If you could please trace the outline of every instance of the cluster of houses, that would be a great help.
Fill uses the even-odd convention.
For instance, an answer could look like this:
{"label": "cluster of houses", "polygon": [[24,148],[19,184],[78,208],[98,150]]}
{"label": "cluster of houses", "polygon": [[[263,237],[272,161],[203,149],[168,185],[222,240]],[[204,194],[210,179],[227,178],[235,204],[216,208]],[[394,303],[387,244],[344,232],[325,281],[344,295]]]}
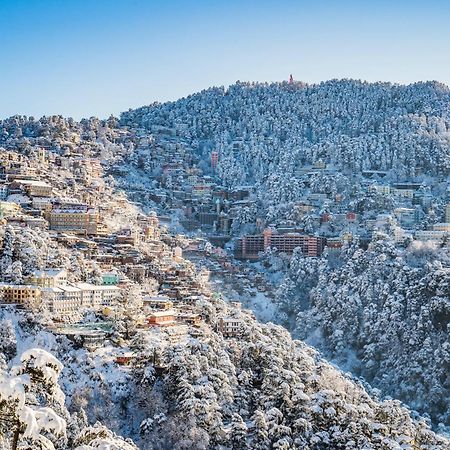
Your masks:
{"label": "cluster of houses", "polygon": [[[262,252],[272,249],[290,255],[295,248],[300,248],[306,256],[317,257],[327,248],[331,251],[337,251],[346,243],[356,238],[365,247],[372,239],[374,232],[381,230],[389,232],[397,243],[402,244],[409,238],[424,241],[430,241],[446,245],[450,231],[448,212],[437,223],[423,224],[433,206],[435,197],[424,183],[410,182],[387,182],[387,172],[370,170],[364,171],[360,178],[358,191],[351,195],[356,199],[368,194],[390,197],[395,205],[391,211],[369,216],[350,206],[350,199],[339,193],[333,195],[314,191],[311,180],[315,177],[332,179],[338,171],[320,160],[309,166],[298,167],[295,174],[305,187],[304,198],[299,199],[294,205],[296,220],[276,220],[268,224],[260,217],[252,186],[243,186],[230,189],[220,185],[215,173],[220,157],[219,151],[211,150],[208,170],[194,161],[182,143],[176,142],[170,129],[154,129],[151,136],[144,134],[135,141],[138,151],[152,148],[151,155],[145,163],[153,169],[162,168],[153,175],[160,188],[151,189],[150,198],[168,210],[182,213],[180,223],[189,232],[200,230],[215,245],[223,247],[229,240],[233,241],[235,259],[256,260]],[[245,234],[240,223],[244,211],[252,211],[250,221],[245,223],[251,225],[256,232]],[[231,145],[239,147],[239,139]]]}
{"label": "cluster of houses", "polygon": [[[183,257],[183,251],[177,239],[168,233],[155,213],[145,214],[134,211],[128,219],[130,204],[124,196],[112,190],[102,177],[104,173],[98,154],[89,150],[76,152],[70,147],[57,153],[37,146],[28,156],[14,151],[1,151],[0,156],[0,225],[44,229],[58,245],[83,256],[86,262],[100,271],[96,279],[72,279],[65,268],[51,268],[35,271],[20,284],[0,283],[0,302],[28,307],[41,307],[66,322],[76,317],[78,312],[88,309],[116,314],[115,305],[124,298],[129,286],[139,286],[143,301],[141,318],[135,325],[142,328],[163,330],[174,341],[201,329],[203,320],[202,299],[211,295],[207,287],[208,271],[197,271]],[[233,239],[235,259],[255,260],[270,249],[289,255],[299,248],[308,257],[318,257],[326,250],[338,250],[357,235],[359,242],[370,242],[373,233],[381,229],[392,233],[399,244],[408,237],[445,243],[450,231],[450,202],[443,217],[422,230],[423,216],[433,209],[433,197],[427,187],[417,183],[380,183],[381,173],[365,173],[360,186],[366,193],[393,198],[395,206],[391,212],[368,217],[354,209],[342,194],[328,195],[308,188],[310,179],[317,174],[333,178],[334,170],[320,161],[309,167],[298,168],[297,174],[306,186],[304,197],[294,204],[296,220],[276,220],[269,225],[260,217],[252,186],[228,188],[219,185],[215,172],[221,156],[216,150],[211,152],[208,170],[202,170],[189,149],[172,138],[171,130],[156,127],[150,136],[146,131],[135,130],[132,138],[137,154],[147,154],[138,163],[158,181],[158,187],[137,188],[134,197],[137,203],[143,195],[179,217],[181,225],[188,231],[202,230],[202,235],[217,246],[212,257],[221,273],[237,271],[237,267],[230,255],[219,248]],[[217,317],[217,330],[227,337],[238,337],[244,325],[240,317]],[[108,330],[83,329],[88,345],[98,345],[108,334]],[[241,224],[244,211],[250,216],[243,221],[253,229],[252,234],[243,234]],[[126,175],[123,165],[108,167],[110,174]],[[58,332],[77,335],[77,326],[61,327]]]}
{"label": "cluster of houses", "polygon": [[[55,242],[66,249],[83,255],[85,262],[93,264],[99,270],[95,282],[74,280],[66,267],[48,267],[25,276],[21,284],[0,282],[0,303],[49,312],[52,318],[52,330],[77,342],[81,341],[86,348],[94,349],[102,345],[112,333],[111,323],[122,313],[127,290],[132,286],[138,287],[142,301],[139,314],[133,317],[134,328],[150,330],[162,330],[171,341],[178,341],[200,329],[204,320],[200,301],[212,295],[206,285],[210,273],[206,270],[196,271],[192,265],[183,259],[183,252],[173,237],[161,225],[155,212],[147,214],[138,213],[126,226],[116,226],[111,231],[106,224],[108,218],[126,215],[129,202],[123,197],[105,192],[101,177],[102,170],[93,158],[71,153],[62,157],[40,149],[33,160],[15,152],[6,151],[0,155],[0,226],[40,228],[46,231]],[[226,337],[237,337],[241,330],[241,320],[221,317],[216,328]],[[105,322],[88,323],[78,322],[83,311],[94,311],[105,318]],[[200,188],[195,196],[203,197]],[[149,281],[153,283],[152,288],[148,287]]]}
{"label": "cluster of houses", "polygon": [[[378,184],[370,180],[363,180],[362,187],[367,193],[376,193],[380,195],[393,198],[396,205],[389,213],[378,214],[369,218],[351,211],[340,212],[343,208],[338,205],[343,201],[339,193],[333,200],[324,194],[310,194],[295,206],[303,214],[308,213],[310,233],[299,227],[295,221],[286,221],[278,225],[271,225],[257,234],[250,234],[239,237],[235,242],[234,256],[238,259],[256,260],[261,253],[271,249],[290,255],[299,247],[305,256],[316,257],[321,255],[325,248],[331,251],[339,250],[345,242],[351,242],[356,236],[363,247],[372,241],[373,232],[381,231],[389,233],[396,243],[401,244],[410,239],[421,241],[431,241],[441,245],[449,245],[450,229],[450,203],[447,203],[440,222],[428,224],[424,230],[422,225],[432,208],[434,198],[427,187],[420,183],[408,183]],[[317,166],[310,168],[311,172],[305,172],[305,176],[326,170]],[[448,191],[446,200],[450,199]]]}
{"label": "cluster of houses", "polygon": [[[3,151],[0,155],[0,218],[3,222],[58,232],[68,232],[82,236],[89,236],[106,235],[108,231],[102,220],[99,207],[100,201],[100,195],[103,191],[103,185],[101,179],[96,178],[100,173],[100,164],[98,160],[75,154],[62,157],[56,155],[43,149],[38,149],[34,164],[30,163],[30,159],[19,153],[10,151]],[[64,168],[64,177],[58,177],[57,171],[51,169],[56,166]],[[82,190],[82,200],[78,194],[75,198],[67,195],[77,193]],[[78,172],[85,175],[75,176]],[[89,201],[98,204],[93,205]]]}
{"label": "cluster of houses", "polygon": [[[427,218],[427,213],[433,212],[433,203],[435,199],[428,186],[423,183],[417,183],[409,182],[407,183],[372,183],[368,186],[369,191],[378,193],[382,196],[394,198],[399,206],[395,208],[388,214],[380,214],[373,220],[367,220],[366,225],[367,229],[373,229],[382,228],[386,229],[386,225],[390,224],[393,231],[393,236],[396,242],[402,242],[407,238],[422,241],[429,241],[444,245],[449,245],[450,229],[450,203],[446,203],[443,213],[441,217],[433,218],[432,223],[429,223],[425,229],[419,225]],[[450,191],[448,186],[446,194],[447,202],[450,198]],[[436,219],[441,221],[434,222]]]}

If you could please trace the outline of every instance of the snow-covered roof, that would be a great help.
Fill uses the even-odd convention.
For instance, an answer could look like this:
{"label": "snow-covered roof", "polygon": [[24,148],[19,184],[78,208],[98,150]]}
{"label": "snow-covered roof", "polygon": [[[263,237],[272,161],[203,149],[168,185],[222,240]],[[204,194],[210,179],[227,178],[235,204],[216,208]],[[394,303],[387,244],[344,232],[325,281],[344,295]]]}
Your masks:
{"label": "snow-covered roof", "polygon": [[57,287],[46,287],[44,288],[40,288],[41,291],[45,293],[59,293],[63,292],[63,290]]}
{"label": "snow-covered roof", "polygon": [[46,187],[51,188],[52,186],[46,182],[34,180],[14,180],[14,182],[25,185],[31,186],[42,187]]}
{"label": "snow-covered roof", "polygon": [[238,318],[228,317],[221,317],[220,319],[224,322],[230,323],[233,322],[242,322],[242,319]]}
{"label": "snow-covered roof", "polygon": [[26,289],[24,288],[33,289],[38,289],[38,287],[33,285],[15,284],[14,283],[0,282],[0,287],[7,287],[21,289]]}
{"label": "snow-covered roof", "polygon": [[65,285],[66,286],[61,286],[59,287],[62,291],[67,292],[80,292],[82,291],[78,288],[73,286]]}
{"label": "snow-covered roof", "polygon": [[175,310],[171,309],[167,309],[169,310],[160,311],[156,311],[149,314],[149,316],[158,317],[162,317],[170,315],[175,315]]}
{"label": "snow-covered roof", "polygon": [[83,282],[79,282],[75,284],[76,287],[82,290],[87,290],[104,291],[108,291],[113,290],[120,291],[120,288],[116,287],[116,286],[96,285],[89,283]]}
{"label": "snow-covered roof", "polygon": [[169,297],[165,296],[145,296],[143,299],[144,302],[167,302],[172,300]]}
{"label": "snow-covered roof", "polygon": [[66,270],[62,268],[55,268],[53,269],[49,269],[37,270],[33,271],[32,275],[35,277],[45,277],[43,276],[50,277],[54,277],[67,274]]}

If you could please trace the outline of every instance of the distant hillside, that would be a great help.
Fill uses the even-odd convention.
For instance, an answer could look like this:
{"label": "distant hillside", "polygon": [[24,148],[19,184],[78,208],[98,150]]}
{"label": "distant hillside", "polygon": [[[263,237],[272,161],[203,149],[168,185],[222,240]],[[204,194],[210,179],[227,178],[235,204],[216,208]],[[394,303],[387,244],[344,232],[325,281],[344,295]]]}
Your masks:
{"label": "distant hillside", "polygon": [[151,128],[155,126],[173,127],[180,139],[193,146],[197,154],[207,158],[211,149],[217,149],[220,153],[219,173],[226,184],[234,184],[246,181],[264,182],[268,174],[280,173],[287,179],[293,176],[297,167],[321,159],[344,171],[357,172],[367,169],[393,170],[398,177],[413,176],[420,172],[430,175],[448,175],[450,167],[450,88],[436,82],[417,83],[406,86],[386,83],[369,83],[351,80],[333,80],[316,85],[279,83],[270,84],[238,82],[228,88],[212,88],[171,103],[155,104],[122,113],[121,124]]}

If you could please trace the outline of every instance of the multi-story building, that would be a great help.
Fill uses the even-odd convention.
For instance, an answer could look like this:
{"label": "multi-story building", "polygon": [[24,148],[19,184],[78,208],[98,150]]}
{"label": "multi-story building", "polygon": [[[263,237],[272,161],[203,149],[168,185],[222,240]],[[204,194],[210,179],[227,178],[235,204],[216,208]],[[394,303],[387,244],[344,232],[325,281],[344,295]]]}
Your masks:
{"label": "multi-story building", "polygon": [[49,223],[49,228],[55,231],[86,235],[97,235],[100,222],[99,212],[94,209],[90,208],[86,205],[72,205],[68,206],[59,206],[55,207],[46,214],[46,218]]}
{"label": "multi-story building", "polygon": [[159,239],[160,235],[161,235],[161,231],[159,227],[159,220],[155,212],[150,212],[149,216],[144,219],[144,235],[147,240],[152,240]]}
{"label": "multi-story building", "polygon": [[275,249],[282,253],[292,254],[295,248],[300,247],[304,254],[310,256],[315,257],[321,255],[326,245],[326,239],[318,236],[312,236],[295,232],[287,233],[279,233],[275,230],[269,228],[264,231],[262,235],[248,235],[238,240],[235,255],[237,258],[248,259],[257,259],[259,253],[267,250],[268,248]]}
{"label": "multi-story building", "polygon": [[436,231],[440,231],[450,233],[450,223],[436,223],[434,224],[433,225],[433,230]]}
{"label": "multi-story building", "polygon": [[327,240],[326,247],[332,251],[341,249],[343,245],[342,239],[339,237],[334,237],[332,238],[328,238]]}
{"label": "multi-story building", "polygon": [[411,190],[415,191],[419,189],[424,187],[425,186],[421,183],[409,182],[403,182],[399,183],[394,183],[393,186],[395,189],[404,190]]}
{"label": "multi-story building", "polygon": [[256,259],[259,253],[265,251],[264,239],[264,235],[247,235],[237,241],[235,249],[235,256],[238,258],[247,259]]}
{"label": "multi-story building", "polygon": [[102,274],[102,281],[103,285],[117,285],[119,282],[119,276],[117,273],[111,272],[106,272]]}
{"label": "multi-story building", "polygon": [[170,309],[171,310],[163,310],[151,312],[147,317],[147,322],[149,326],[169,326],[175,324],[175,311]]}
{"label": "multi-story building", "polygon": [[102,305],[107,306],[112,304],[114,300],[118,298],[120,294],[121,290],[116,286],[100,285],[95,285],[88,283],[83,283],[81,282],[74,285],[77,288],[81,290],[82,306],[89,307],[97,308]]}
{"label": "multi-story building", "polygon": [[220,317],[218,321],[217,327],[218,331],[226,337],[236,337],[242,334],[243,328],[243,322],[240,318],[226,317]]}
{"label": "multi-story building", "polygon": [[52,199],[48,197],[34,197],[32,201],[32,204],[33,208],[38,209],[44,211],[50,211],[52,208]]}
{"label": "multi-story building", "polygon": [[33,285],[41,287],[55,287],[67,284],[67,271],[64,269],[45,269],[43,270],[37,270],[32,273],[26,280],[28,285]]}
{"label": "multi-story building", "polygon": [[48,197],[52,195],[53,187],[49,184],[42,181],[36,180],[26,180],[16,179],[10,186],[17,186],[26,191],[27,194],[31,197]]}
{"label": "multi-story building", "polygon": [[394,226],[393,229],[393,236],[396,243],[400,243],[404,242],[406,238],[412,238],[411,232],[407,231],[402,228],[398,226]]}
{"label": "multi-story building", "polygon": [[177,316],[177,321],[182,322],[195,327],[200,326],[200,325],[202,321],[201,316],[201,314],[180,312]]}
{"label": "multi-story building", "polygon": [[218,222],[219,218],[218,214],[214,212],[199,212],[196,216],[197,219],[201,226],[212,226],[216,223]]}
{"label": "multi-story building", "polygon": [[102,303],[102,295],[100,290],[96,289],[97,286],[87,283],[80,282],[73,285],[80,290],[81,294],[81,303],[83,307],[99,307]]}
{"label": "multi-story building", "polygon": [[0,183],[0,200],[6,200],[6,199],[8,195],[8,186],[6,184],[2,183],[1,185]]}
{"label": "multi-story building", "polygon": [[211,183],[200,183],[192,186],[192,198],[195,199],[206,199],[211,197],[212,193],[212,189],[213,187]]}
{"label": "multi-story building", "polygon": [[82,307],[87,308],[97,308],[110,305],[120,294],[120,288],[113,286],[99,286],[86,283],[77,283],[73,285],[61,285],[53,287],[47,287],[41,288],[43,300],[50,312],[59,315],[67,315],[78,312]]}
{"label": "multi-story building", "polygon": [[395,196],[404,198],[413,199],[415,190],[411,189],[406,189],[398,188],[394,188],[393,191],[392,191]]}
{"label": "multi-story building", "polygon": [[450,203],[446,205],[445,214],[445,222],[450,223]]}
{"label": "multi-story building", "polygon": [[211,167],[215,170],[217,166],[219,158],[219,153],[216,151],[212,151],[211,154]]}
{"label": "multi-story building", "polygon": [[373,185],[369,186],[369,191],[373,192],[377,192],[379,194],[385,195],[389,195],[391,192],[391,187],[386,184],[371,184]]}
{"label": "multi-story building", "polygon": [[401,225],[407,228],[412,227],[416,222],[418,217],[417,210],[412,208],[408,208],[400,207],[401,208],[396,208],[393,212],[395,217],[397,218]]}
{"label": "multi-story building", "polygon": [[0,283],[0,302],[4,303],[13,304],[17,304],[22,305],[28,307],[32,307],[36,306],[40,303],[41,299],[41,289],[35,286],[25,285],[19,285],[4,283]]}
{"label": "multi-story building", "polygon": [[45,303],[50,312],[59,315],[67,315],[77,313],[82,306],[82,293],[80,289],[76,287],[67,285],[58,287],[42,288],[43,299],[45,297]]}
{"label": "multi-story building", "polygon": [[158,310],[172,310],[174,305],[172,301],[166,296],[145,296],[143,299],[143,305],[145,309]]}
{"label": "multi-story building", "polygon": [[416,240],[427,241],[443,242],[445,238],[449,236],[449,233],[445,231],[429,230],[420,230],[422,231],[417,231],[414,236]]}

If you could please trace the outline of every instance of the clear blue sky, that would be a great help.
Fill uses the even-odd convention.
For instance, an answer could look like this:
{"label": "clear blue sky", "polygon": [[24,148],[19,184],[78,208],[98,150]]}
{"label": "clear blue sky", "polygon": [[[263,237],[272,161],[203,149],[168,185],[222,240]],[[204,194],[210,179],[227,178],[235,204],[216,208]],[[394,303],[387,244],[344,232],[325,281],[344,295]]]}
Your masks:
{"label": "clear blue sky", "polygon": [[216,0],[177,1],[167,0],[0,0],[0,119],[17,113],[38,117],[45,114],[61,114],[78,118],[95,115],[103,118],[127,109],[158,101],[173,100],[213,85],[228,85],[236,81],[271,81],[287,79],[291,72],[297,80],[312,82],[345,77],[406,83],[420,80],[438,80],[450,85],[450,0],[307,0],[288,1]]}

